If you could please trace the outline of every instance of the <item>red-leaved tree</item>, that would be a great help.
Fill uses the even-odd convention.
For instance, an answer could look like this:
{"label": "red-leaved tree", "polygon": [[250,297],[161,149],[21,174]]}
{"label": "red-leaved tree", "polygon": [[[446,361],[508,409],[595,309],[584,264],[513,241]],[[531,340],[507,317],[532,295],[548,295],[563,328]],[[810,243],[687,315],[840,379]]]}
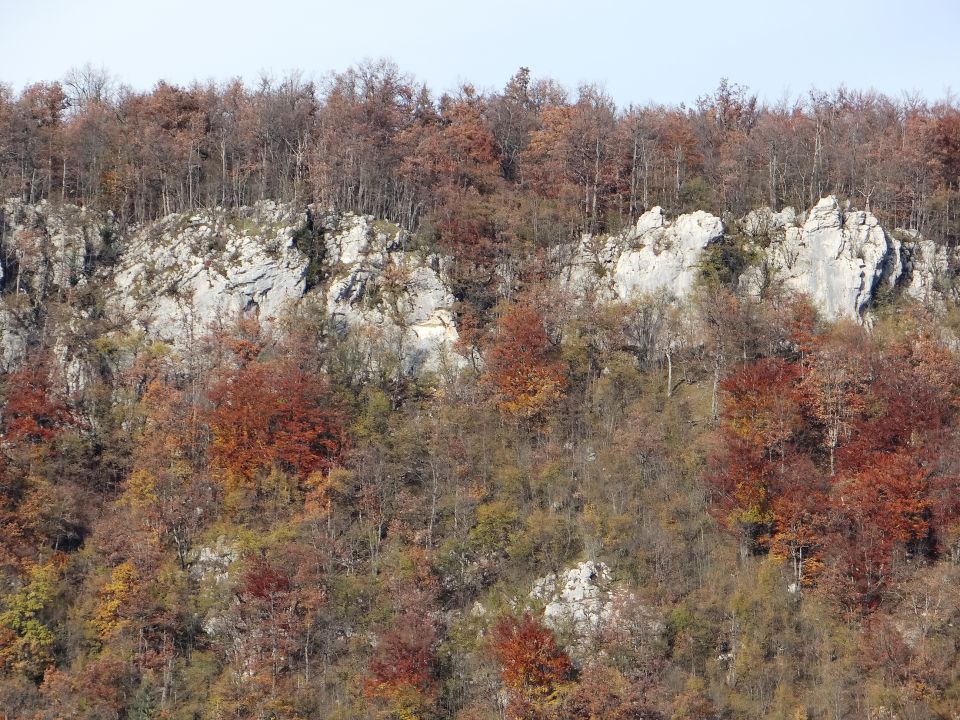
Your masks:
{"label": "red-leaved tree", "polygon": [[399,617],[393,628],[380,636],[376,649],[368,664],[368,671],[364,686],[365,695],[384,707],[393,717],[412,718],[423,718],[428,716],[436,701],[438,689],[434,677],[437,637],[432,623],[420,614],[408,611]]}
{"label": "red-leaved tree", "polygon": [[546,717],[548,710],[556,699],[556,691],[571,679],[572,663],[569,655],[557,645],[553,632],[527,613],[520,619],[508,616],[502,617],[492,629],[491,648],[501,670],[501,678],[508,695],[508,713],[511,718],[529,719]]}

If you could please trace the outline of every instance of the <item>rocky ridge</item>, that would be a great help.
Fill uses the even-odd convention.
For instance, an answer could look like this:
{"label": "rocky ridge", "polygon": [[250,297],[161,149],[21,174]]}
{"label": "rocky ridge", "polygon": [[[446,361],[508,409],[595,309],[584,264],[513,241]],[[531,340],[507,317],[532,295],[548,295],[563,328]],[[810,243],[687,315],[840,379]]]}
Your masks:
{"label": "rocky ridge", "polygon": [[[465,363],[453,350],[458,338],[453,312],[454,301],[441,256],[411,251],[409,235],[392,224],[348,213],[336,215],[270,202],[236,210],[215,209],[172,215],[120,235],[111,216],[44,202],[31,206],[12,199],[1,207],[0,282],[8,300],[0,310],[2,365],[13,366],[24,353],[36,309],[44,298],[69,298],[92,288],[104,291],[102,305],[84,310],[110,318],[110,325],[182,348],[242,311],[255,312],[266,322],[305,301],[317,304],[334,333],[355,338],[358,348],[373,359],[384,352],[399,360],[399,372],[417,373]],[[870,212],[848,210],[828,196],[807,212],[758,210],[733,223],[700,211],[669,219],[659,206],[643,214],[632,227],[614,236],[583,236],[561,268],[557,282],[579,302],[629,301],[660,292],[681,299],[691,294],[713,250],[737,237],[750,260],[738,276],[741,293],[757,296],[771,283],[808,296],[826,317],[869,321],[871,308],[883,292],[903,293],[931,305],[953,300],[952,281],[958,262],[957,252],[905,231],[887,232]],[[86,318],[81,311],[70,322],[81,325]],[[64,343],[60,355],[70,356]]]}
{"label": "rocky ridge", "polygon": [[[74,207],[56,208],[47,202],[31,207],[12,200],[3,207],[3,258],[0,270],[13,269],[3,288],[17,296],[26,295],[35,306],[44,298],[64,296],[91,284],[103,290],[104,300],[97,312],[108,317],[110,326],[183,348],[244,312],[252,312],[268,323],[308,298],[322,306],[334,331],[340,334],[355,333],[362,348],[389,347],[400,359],[406,373],[436,370],[443,363],[460,361],[450,350],[458,338],[451,309],[454,299],[441,278],[439,258],[406,251],[407,235],[394,226],[350,213],[318,219],[315,232],[304,232],[313,214],[271,202],[228,212],[218,208],[185,215],[176,213],[114,239],[111,217],[98,217]],[[30,312],[18,318],[7,303],[0,311],[2,364],[13,367],[23,355],[30,330]],[[320,245],[306,253],[305,241]]]}
{"label": "rocky ridge", "polygon": [[804,214],[788,208],[776,213],[768,209],[757,210],[727,227],[718,217],[699,211],[669,221],[659,206],[643,214],[634,226],[619,235],[599,237],[584,235],[561,276],[561,283],[580,299],[626,302],[661,292],[682,300],[694,288],[707,251],[735,233],[744,237],[751,261],[738,279],[741,292],[758,297],[768,285],[777,284],[789,291],[807,294],[825,318],[869,321],[870,308],[883,290],[901,290],[921,302],[943,302],[945,285],[960,258],[956,253],[908,231],[887,232],[871,212],[843,210],[834,196],[828,196]]}

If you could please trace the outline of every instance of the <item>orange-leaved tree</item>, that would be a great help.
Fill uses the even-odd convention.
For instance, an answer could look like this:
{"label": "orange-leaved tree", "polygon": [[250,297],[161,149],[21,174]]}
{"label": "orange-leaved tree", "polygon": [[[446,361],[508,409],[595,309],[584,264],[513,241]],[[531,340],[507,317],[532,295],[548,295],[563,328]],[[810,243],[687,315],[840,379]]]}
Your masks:
{"label": "orange-leaved tree", "polygon": [[378,703],[393,717],[414,720],[430,716],[437,699],[438,687],[433,675],[436,662],[436,632],[431,622],[420,613],[407,612],[400,616],[394,627],[380,636],[375,652],[368,665],[368,671],[364,686],[365,695]]}
{"label": "orange-leaved tree", "polygon": [[536,310],[528,306],[516,304],[507,308],[498,323],[496,335],[485,356],[487,382],[492,387],[497,405],[504,415],[523,420],[541,420],[545,412],[559,400],[567,382],[562,364],[554,358],[554,348],[545,331],[542,317]]}
{"label": "orange-leaved tree", "polygon": [[500,667],[502,681],[509,695],[508,712],[513,719],[546,717],[549,709],[554,703],[557,691],[571,679],[572,663],[567,653],[557,645],[553,632],[527,613],[520,619],[509,616],[502,617],[492,629],[491,649]]}

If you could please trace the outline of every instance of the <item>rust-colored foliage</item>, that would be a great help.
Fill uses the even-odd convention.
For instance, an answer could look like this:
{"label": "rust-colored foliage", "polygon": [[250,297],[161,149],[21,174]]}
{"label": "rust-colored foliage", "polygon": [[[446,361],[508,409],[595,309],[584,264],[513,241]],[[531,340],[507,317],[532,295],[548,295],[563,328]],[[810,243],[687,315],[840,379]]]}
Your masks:
{"label": "rust-colored foliage", "polygon": [[755,540],[765,543],[774,519],[773,505],[777,489],[794,460],[791,442],[802,422],[796,391],[798,367],[782,360],[768,359],[742,366],[722,382],[724,403],[721,418],[721,432],[725,448],[716,465],[714,482],[721,491],[722,504],[730,514],[729,519],[751,533]]}
{"label": "rust-colored foliage", "polygon": [[958,484],[954,472],[938,466],[955,414],[957,396],[956,365],[948,352],[925,334],[922,318],[916,321],[920,329],[885,345],[852,327],[836,327],[829,336],[815,337],[809,317],[801,305],[791,334],[799,354],[792,360],[764,359],[741,366],[725,380],[719,452],[715,455],[713,481],[720,492],[719,508],[724,518],[758,544],[791,562],[796,586],[809,586],[822,580],[827,592],[851,608],[874,608],[881,600],[892,576],[896,557],[936,556],[940,534],[949,535],[956,522],[958,504],[944,501]]}
{"label": "rust-colored foliage", "polygon": [[133,664],[124,659],[106,653],[93,659],[81,669],[71,672],[50,666],[44,676],[40,691],[47,714],[37,716],[45,718],[98,717],[122,717],[135,687],[135,672]]}
{"label": "rust-colored foliage", "polygon": [[241,581],[241,592],[244,597],[255,598],[262,600],[269,600],[277,595],[289,592],[290,588],[290,581],[287,575],[271,564],[264,562],[256,562],[243,573]]}
{"label": "rust-colored foliage", "polygon": [[304,557],[301,549],[292,545],[283,548],[274,556],[249,559],[236,587],[236,604],[229,610],[223,636],[229,657],[236,668],[251,674],[246,694],[262,703],[276,700],[284,679],[309,649],[302,644],[307,642],[318,612],[324,600],[317,573],[311,562]]}
{"label": "rust-colored foliage", "polygon": [[300,368],[294,358],[286,357],[270,360],[259,359],[256,347],[245,341],[238,346],[241,359],[239,366],[229,371],[212,387],[209,396],[213,406],[207,418],[213,434],[211,453],[213,462],[229,475],[229,484],[244,485],[252,482],[257,473],[274,466],[303,480],[313,471],[329,469],[347,442],[340,412],[336,409],[325,380],[320,374]]}
{"label": "rust-colored foliage", "polygon": [[555,691],[570,679],[572,664],[570,657],[557,644],[552,631],[526,613],[519,619],[508,616],[501,618],[492,630],[491,647],[501,670],[501,678],[510,695],[510,711],[513,718],[539,717],[538,712],[552,701]]}
{"label": "rust-colored foliage", "polygon": [[836,475],[837,452],[853,438],[856,419],[865,407],[865,396],[870,377],[866,355],[870,349],[863,347],[863,335],[857,328],[841,327],[826,338],[818,338],[815,351],[807,357],[803,381],[803,397],[807,412],[828,458],[830,476]]}
{"label": "rust-colored foliage", "polygon": [[8,442],[42,443],[54,439],[71,420],[71,416],[64,402],[55,395],[51,387],[49,362],[45,357],[30,360],[9,377],[7,383],[7,397],[2,416],[4,436]]}
{"label": "rust-colored foliage", "polygon": [[45,460],[53,454],[53,444],[65,429],[76,422],[64,401],[57,395],[51,385],[49,360],[42,355],[28,359],[26,363],[6,379],[6,401],[0,415],[0,432],[3,448],[0,454],[0,534],[3,538],[0,550],[0,566],[17,562],[32,554],[31,545],[42,540],[46,534],[44,517],[49,511],[53,496],[50,484],[41,476]]}
{"label": "rust-colored foliage", "polygon": [[503,414],[522,419],[539,419],[560,397],[566,384],[563,366],[553,358],[553,349],[545,331],[542,318],[533,308],[521,305],[512,305],[499,320],[496,337],[486,354],[487,379],[494,391],[497,404]]}
{"label": "rust-colored foliage", "polygon": [[366,696],[383,703],[394,716],[411,719],[423,717],[436,698],[437,688],[433,675],[436,662],[436,635],[432,624],[418,613],[408,612],[399,618],[392,629],[380,636],[374,655],[370,658],[364,689]]}

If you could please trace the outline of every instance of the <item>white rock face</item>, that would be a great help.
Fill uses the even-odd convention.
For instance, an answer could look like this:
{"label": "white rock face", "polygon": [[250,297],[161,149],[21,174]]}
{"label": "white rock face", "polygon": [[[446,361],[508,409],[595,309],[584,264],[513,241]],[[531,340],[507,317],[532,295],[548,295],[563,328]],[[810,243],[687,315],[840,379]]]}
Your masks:
{"label": "white rock face", "polygon": [[[95,283],[106,295],[106,313],[113,326],[137,332],[182,349],[243,312],[255,312],[267,324],[310,294],[325,302],[331,321],[342,332],[359,336],[371,353],[394,353],[407,373],[439,369],[446,361],[458,365],[465,362],[452,352],[457,336],[452,309],[454,300],[439,273],[440,259],[404,252],[405,235],[394,226],[351,214],[317,219],[325,252],[317,277],[318,287],[307,290],[308,259],[295,243],[308,218],[301,209],[268,201],[229,212],[219,208],[169,216],[136,229],[107,248],[101,229],[113,230],[110,220],[73,206],[42,203],[32,206],[11,199],[2,206],[4,264],[16,272],[0,279],[8,296],[0,308],[0,367],[15,367],[22,359],[30,329],[18,324],[19,308],[39,303],[54,294]],[[85,315],[78,311],[63,330],[85,323]],[[117,256],[114,264],[102,262],[104,248]],[[82,385],[80,366],[70,371]],[[71,356],[69,345],[63,345],[62,356]]]}
{"label": "white rock face", "polygon": [[[803,217],[790,207],[776,213],[767,208],[753,211],[737,223],[739,231],[755,238],[764,262],[745,271],[740,282],[741,291],[758,296],[765,282],[772,281],[791,291],[808,295],[826,319],[862,319],[882,283],[894,288],[905,272],[901,243],[886,233],[871,213],[859,211],[843,213],[833,196],[823,199]],[[668,223],[661,208],[656,207],[639,217],[636,227],[624,234],[608,238],[583,237],[560,280],[578,299],[600,301],[630,301],[644,295],[665,294],[678,298],[687,297],[694,288],[705,248],[723,239],[725,229],[720,219],[703,211],[684,215]],[[919,265],[920,273],[910,292],[918,297],[924,294],[934,274],[945,271],[945,258],[932,246],[920,254],[934,259]]]}
{"label": "white rock face", "polygon": [[[393,226],[350,214],[316,219],[325,251],[315,272],[318,287],[307,290],[308,259],[295,244],[307,217],[300,208],[268,201],[236,210],[215,209],[171,215],[114,240],[109,252],[117,255],[115,264],[95,262],[105,247],[102,228],[112,229],[108,221],[73,206],[27,205],[13,199],[3,205],[3,255],[16,276],[0,277],[10,295],[0,307],[0,367],[14,367],[21,361],[30,331],[17,318],[31,315],[17,310],[73,287],[96,283],[106,296],[106,311],[112,325],[184,349],[222,324],[230,324],[241,312],[257,314],[267,324],[309,295],[323,302],[336,329],[360,338],[372,355],[393,355],[409,373],[438,369],[448,362],[459,366],[465,361],[452,352],[457,336],[452,309],[454,300],[441,277],[439,257],[423,257],[405,251],[406,235]],[[78,311],[62,329],[67,336],[87,319]],[[69,347],[60,342],[58,353],[72,363]],[[82,369],[79,365],[70,372],[82,385]]]}
{"label": "white rock face", "polygon": [[[267,202],[241,212],[240,217],[218,218],[215,213],[198,213],[189,217],[173,215],[136,233],[129,241],[114,276],[113,304],[119,316],[127,318],[148,336],[181,346],[205,335],[214,324],[230,321],[242,312],[257,312],[263,322],[278,317],[305,296],[308,260],[295,245],[296,232],[303,226],[303,216],[291,207]],[[325,254],[320,293],[332,322],[341,333],[352,331],[361,337],[368,348],[387,348],[400,358],[406,373],[436,369],[451,353],[457,337],[452,311],[453,299],[436,270],[437,258],[419,259],[401,249],[402,233],[380,230],[369,218],[348,214],[335,220],[325,218]]]}
{"label": "white rock face", "polygon": [[298,213],[268,201],[237,217],[211,212],[198,213],[192,216],[172,215],[139,231],[128,240],[120,263],[113,276],[114,289],[111,299],[120,316],[128,318],[150,337],[179,345],[192,341],[208,333],[211,327],[220,322],[229,322],[243,311],[256,311],[264,322],[278,316],[285,307],[304,295],[307,260],[294,246],[293,236],[301,221]]}
{"label": "white rock face", "polygon": [[[267,323],[307,297],[325,309],[334,329],[366,353],[367,368],[399,367],[404,373],[435,371],[467,362],[453,351],[457,338],[453,312],[454,299],[444,278],[442,258],[408,251],[406,234],[390,224],[355,215],[313,217],[322,247],[311,266],[295,240],[307,221],[302,208],[268,202],[232,211],[217,209],[172,215],[117,238],[112,219],[72,206],[42,203],[32,206],[11,199],[2,205],[2,246],[0,250],[0,370],[16,367],[37,330],[32,309],[49,298],[61,298],[92,289],[106,296],[106,321],[121,332],[138,331],[183,349],[208,333],[212,325],[231,322],[240,312],[255,312]],[[808,212],[757,210],[742,218],[730,232],[747,234],[764,261],[741,275],[740,291],[757,296],[768,281],[809,296],[824,316],[869,322],[868,309],[878,289],[888,286],[927,304],[942,304],[951,290],[960,253],[906,232],[888,235],[869,212],[843,212],[834,197],[827,197]],[[705,248],[724,239],[722,220],[700,211],[669,220],[658,206],[643,214],[634,226],[616,236],[583,236],[561,271],[559,281],[581,302],[631,301],[652,294],[684,298],[695,288]],[[83,346],[75,341],[90,324],[89,310],[75,302],[45,330],[71,385],[84,385]],[[314,287],[307,288],[308,269]]]}
{"label": "white rock face", "polygon": [[584,658],[595,653],[605,654],[604,644],[611,642],[624,644],[632,647],[651,646],[665,629],[660,613],[656,609],[643,605],[629,589],[612,581],[609,568],[603,562],[585,561],[557,574],[551,574],[537,580],[530,595],[531,600],[544,602],[544,624],[561,632],[568,642],[567,650],[576,657]]}
{"label": "white rock face", "polygon": [[14,370],[21,364],[26,355],[28,336],[27,330],[18,314],[5,307],[0,307],[0,370],[7,372]]}
{"label": "white rock face", "polygon": [[787,207],[779,212],[775,212],[770,208],[759,208],[748,213],[739,223],[740,227],[745,234],[755,237],[769,236],[785,232],[787,228],[796,226],[800,220],[794,208]]}
{"label": "white rock face", "polygon": [[576,635],[587,635],[595,633],[609,620],[613,612],[615,598],[608,567],[603,563],[585,561],[559,574],[551,574],[537,580],[530,595],[531,599],[545,601],[544,622],[552,628],[572,627]]}
{"label": "white rock face", "polygon": [[624,301],[642,295],[665,291],[683,298],[692,290],[698,271],[701,254],[709,244],[723,238],[723,225],[719,218],[701,211],[679,216],[673,224],[665,224],[662,208],[656,207],[638,219],[636,237],[632,244],[635,248],[621,254],[614,269],[613,275],[617,296]]}
{"label": "white rock face", "polygon": [[773,239],[767,251],[768,266],[775,280],[783,283],[786,288],[809,296],[820,311],[829,319],[845,318],[860,319],[872,299],[875,288],[883,281],[894,284],[903,272],[899,242],[888,236],[872,214],[860,211],[843,214],[835,197],[824,198],[811,210],[802,228],[785,226],[782,237]]}
{"label": "white rock face", "polygon": [[626,233],[608,238],[594,238],[585,234],[561,281],[577,295],[604,301],[616,300],[629,301],[643,295],[665,292],[676,297],[684,297],[692,290],[698,273],[701,254],[709,244],[723,238],[723,226],[720,218],[701,211],[680,216],[673,223],[667,222],[663,208],[654,207],[639,218],[635,227]]}
{"label": "white rock face", "polygon": [[219,536],[213,545],[207,545],[196,548],[192,551],[190,559],[190,574],[193,579],[203,582],[208,581],[219,584],[227,582],[230,577],[230,568],[240,555],[235,545],[227,541],[225,537]]}
{"label": "white rock face", "polygon": [[460,366],[466,361],[452,351],[458,336],[452,311],[454,299],[439,274],[438,256],[420,257],[403,250],[404,234],[394,229],[379,230],[366,217],[348,216],[341,223],[342,230],[331,237],[326,246],[332,277],[326,295],[327,312],[340,332],[351,330],[361,335],[368,344],[374,342],[389,349],[401,358],[405,372],[436,371],[446,363]]}

